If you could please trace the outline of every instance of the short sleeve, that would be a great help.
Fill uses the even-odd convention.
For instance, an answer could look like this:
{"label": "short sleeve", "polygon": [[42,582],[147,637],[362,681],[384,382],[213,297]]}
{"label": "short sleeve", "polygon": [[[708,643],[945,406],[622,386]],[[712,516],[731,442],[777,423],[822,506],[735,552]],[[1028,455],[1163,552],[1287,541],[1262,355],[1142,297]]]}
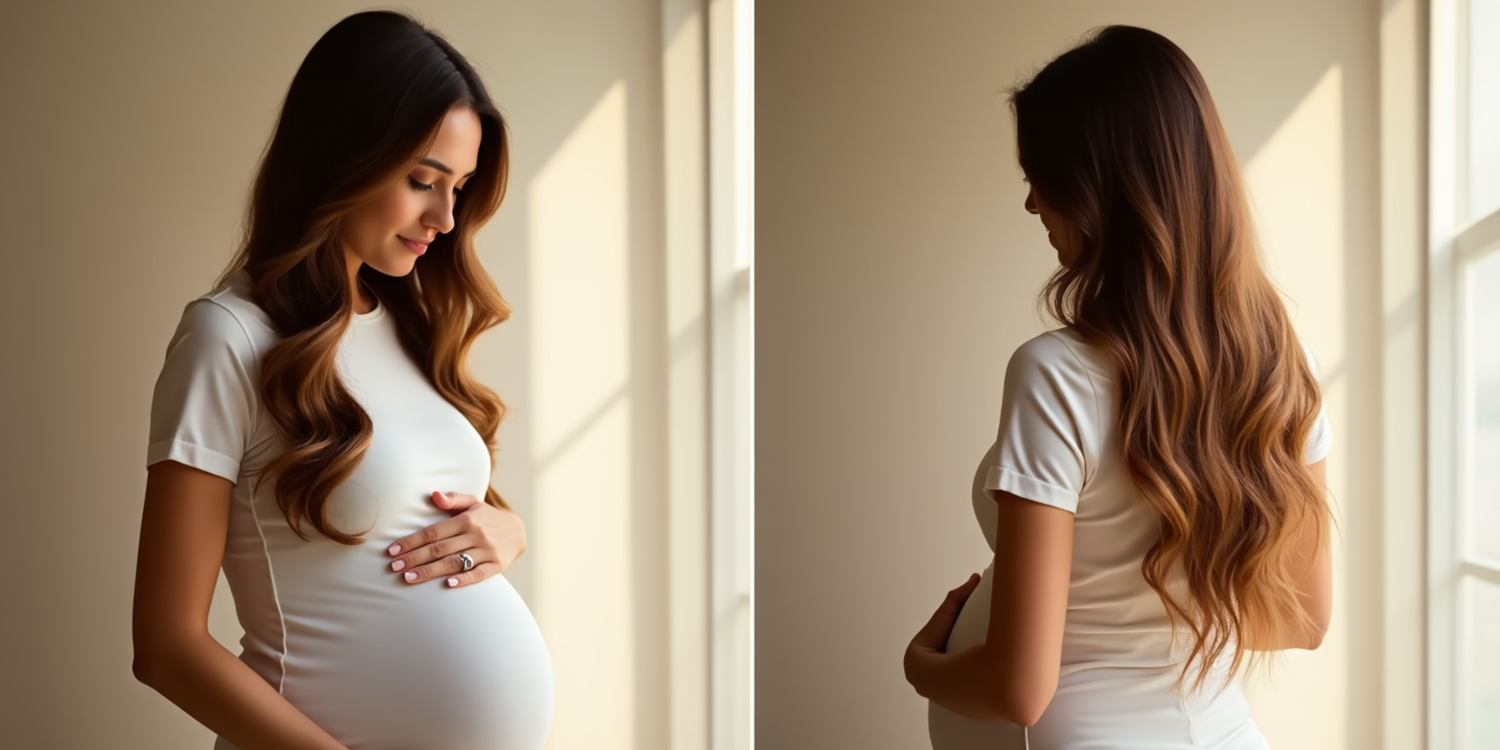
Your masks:
{"label": "short sleeve", "polygon": [[1076,513],[1086,477],[1087,464],[1083,432],[1094,420],[1097,407],[1092,380],[1085,366],[1062,339],[1048,334],[1026,342],[1010,359],[1006,371],[995,461],[984,484],[987,490],[997,490]]}
{"label": "short sleeve", "polygon": [[167,349],[164,365],[155,385],[150,416],[147,467],[162,460],[173,460],[237,482],[256,402],[256,381],[250,374],[256,363],[253,345],[237,318],[227,309],[210,299],[199,299],[189,303]]}
{"label": "short sleeve", "polygon": [[[1320,409],[1305,444],[1304,457],[1304,464],[1313,464],[1324,459],[1330,451],[1332,443],[1332,436],[1331,429],[1326,412],[1326,405],[1320,394]],[[1301,344],[1307,357],[1309,366],[1315,379],[1318,379],[1319,371],[1313,354],[1306,344]]]}

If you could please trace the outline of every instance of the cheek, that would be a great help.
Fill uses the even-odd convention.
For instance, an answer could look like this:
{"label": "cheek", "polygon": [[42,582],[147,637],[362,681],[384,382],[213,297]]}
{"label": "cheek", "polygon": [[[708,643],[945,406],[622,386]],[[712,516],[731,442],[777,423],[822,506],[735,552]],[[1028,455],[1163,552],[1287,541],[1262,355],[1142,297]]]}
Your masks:
{"label": "cheek", "polygon": [[388,190],[350,216],[354,223],[352,234],[363,242],[370,243],[379,243],[410,222],[408,216],[414,212],[411,201],[397,190]]}

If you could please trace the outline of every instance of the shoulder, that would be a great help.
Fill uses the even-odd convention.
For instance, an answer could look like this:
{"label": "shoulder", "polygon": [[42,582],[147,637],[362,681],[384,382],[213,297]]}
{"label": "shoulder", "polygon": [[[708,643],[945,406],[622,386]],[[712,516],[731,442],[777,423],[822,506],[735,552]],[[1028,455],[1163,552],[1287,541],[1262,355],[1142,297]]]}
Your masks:
{"label": "shoulder", "polygon": [[173,348],[196,338],[191,346],[196,349],[229,349],[249,360],[257,359],[276,338],[268,316],[249,296],[249,279],[243,270],[232,275],[219,287],[188,302],[184,308],[180,324],[172,343]]}
{"label": "shoulder", "polygon": [[1092,390],[1094,381],[1109,379],[1110,364],[1105,354],[1069,327],[1045,332],[1021,344],[1010,357],[1006,372],[1007,382],[1045,382],[1060,386],[1082,387]]}

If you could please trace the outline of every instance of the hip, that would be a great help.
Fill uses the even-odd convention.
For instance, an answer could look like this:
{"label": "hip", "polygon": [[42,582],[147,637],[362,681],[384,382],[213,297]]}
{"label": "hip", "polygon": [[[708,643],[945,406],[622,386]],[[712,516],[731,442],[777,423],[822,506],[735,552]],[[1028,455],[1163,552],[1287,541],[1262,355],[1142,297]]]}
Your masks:
{"label": "hip", "polygon": [[1037,724],[1028,728],[1007,724],[976,721],[954,714],[933,703],[929,707],[929,733],[934,750],[1212,750],[1270,750],[1255,724],[1238,683],[1230,682],[1221,692],[1210,689],[1190,694],[1175,689],[1176,670],[1105,668],[1078,671],[1061,679],[1055,696]]}

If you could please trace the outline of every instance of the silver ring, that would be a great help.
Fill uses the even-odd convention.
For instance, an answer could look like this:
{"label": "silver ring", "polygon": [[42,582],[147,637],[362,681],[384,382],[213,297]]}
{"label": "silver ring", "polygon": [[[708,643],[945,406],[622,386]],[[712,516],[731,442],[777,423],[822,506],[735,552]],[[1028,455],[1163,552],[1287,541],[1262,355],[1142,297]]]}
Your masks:
{"label": "silver ring", "polygon": [[462,552],[458,555],[462,562],[462,571],[466,572],[473,568],[475,564],[473,558],[466,552]]}

